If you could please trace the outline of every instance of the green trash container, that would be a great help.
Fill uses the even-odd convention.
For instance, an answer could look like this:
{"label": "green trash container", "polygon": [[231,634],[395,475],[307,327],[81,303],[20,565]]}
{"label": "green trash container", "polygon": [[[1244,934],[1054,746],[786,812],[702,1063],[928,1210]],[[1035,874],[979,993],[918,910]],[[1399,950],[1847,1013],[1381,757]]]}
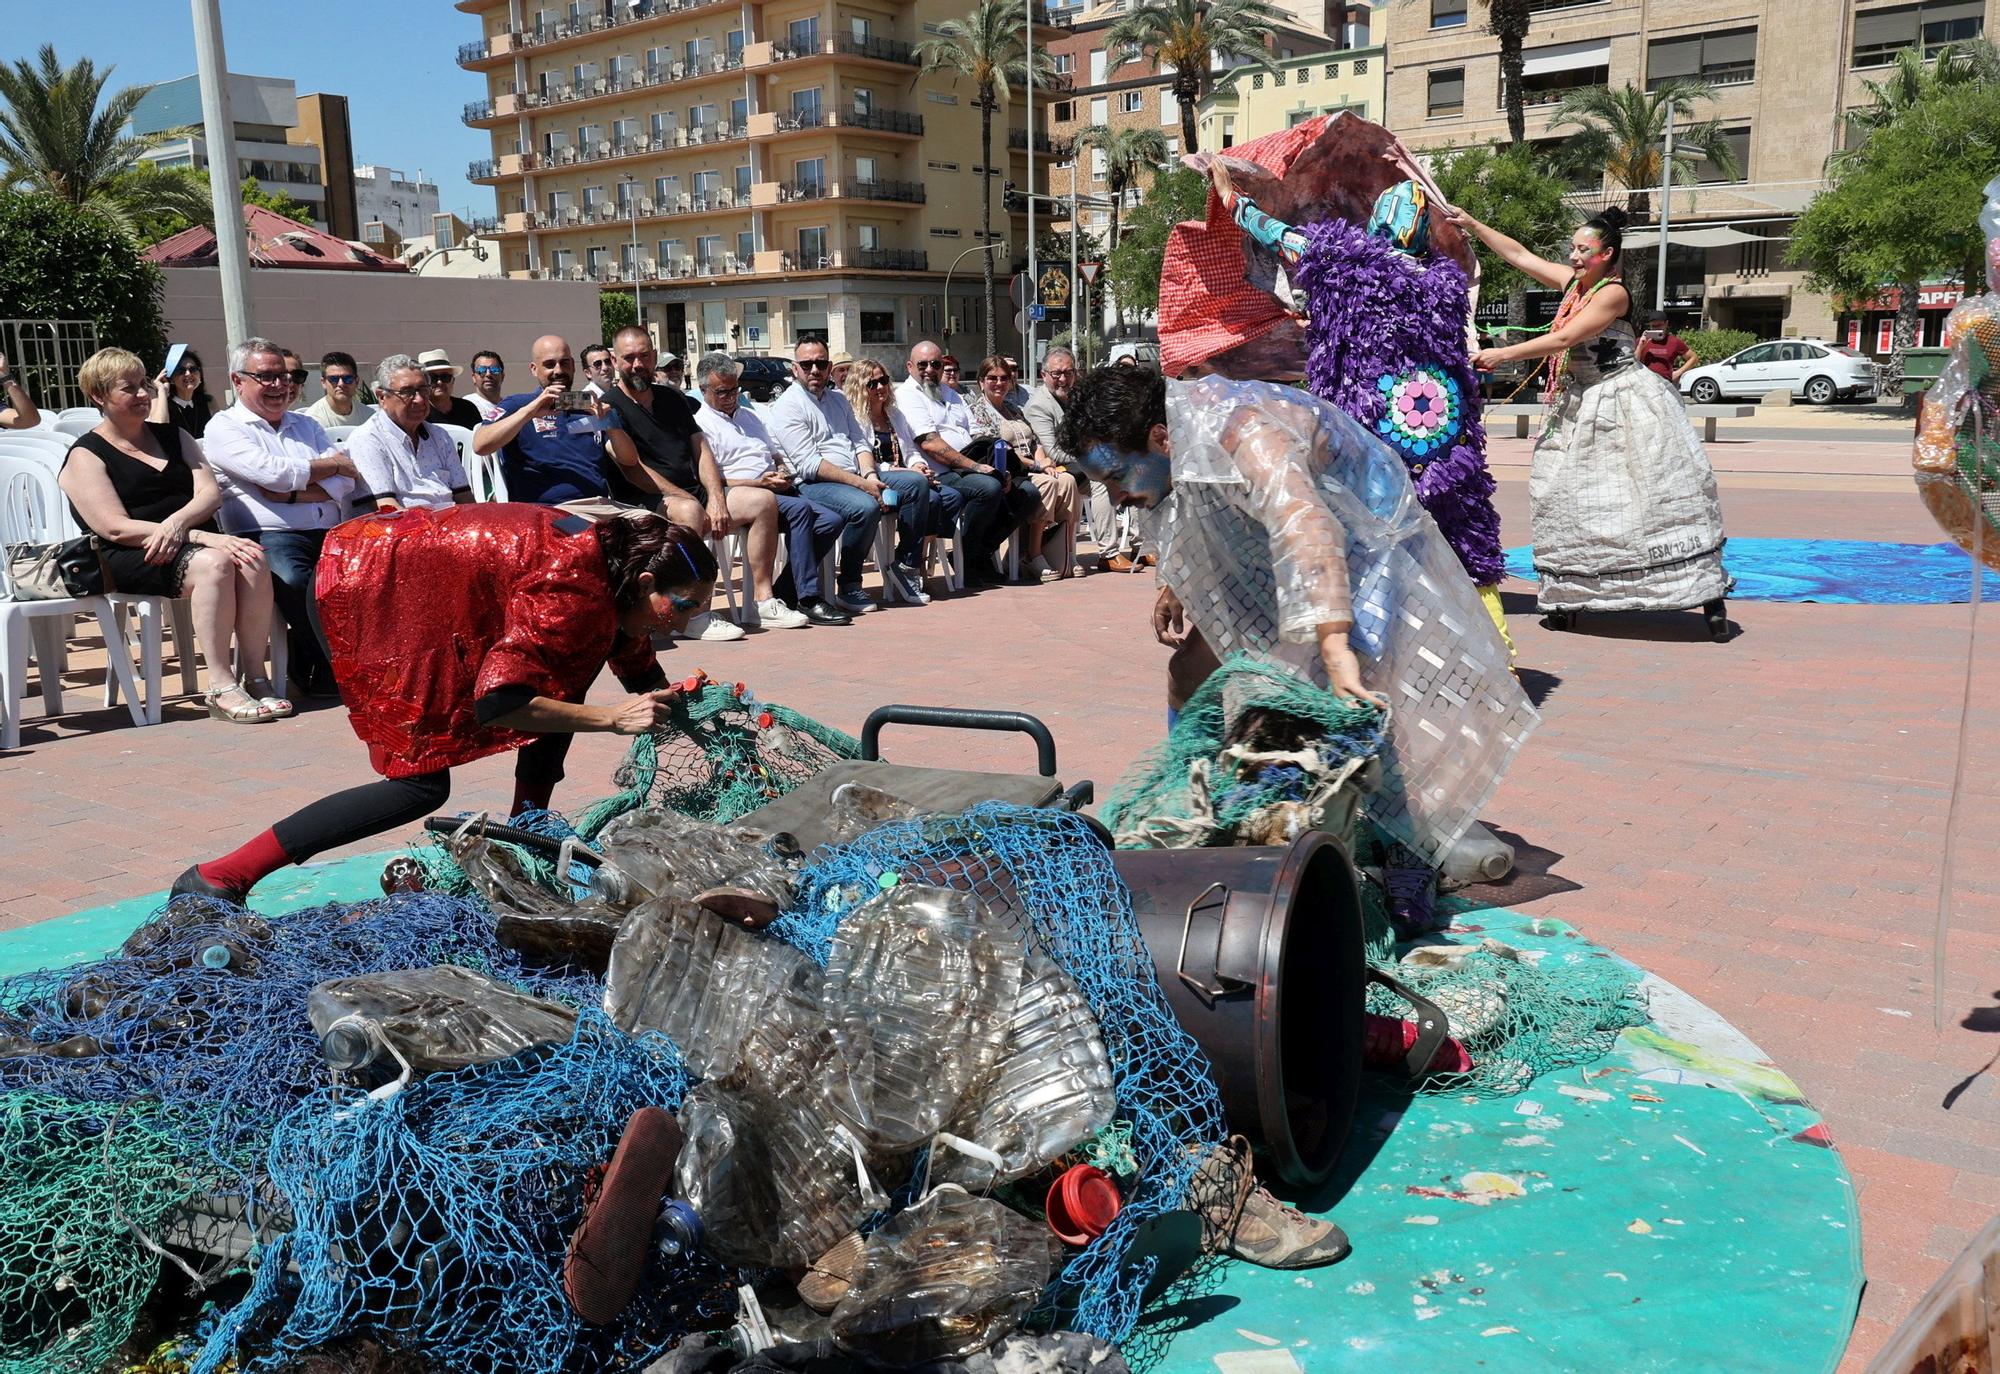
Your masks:
{"label": "green trash container", "polygon": [[1941,374],[1952,352],[1947,348],[1914,348],[1905,349],[1900,387],[1905,409],[1915,411],[1918,397],[1930,388]]}

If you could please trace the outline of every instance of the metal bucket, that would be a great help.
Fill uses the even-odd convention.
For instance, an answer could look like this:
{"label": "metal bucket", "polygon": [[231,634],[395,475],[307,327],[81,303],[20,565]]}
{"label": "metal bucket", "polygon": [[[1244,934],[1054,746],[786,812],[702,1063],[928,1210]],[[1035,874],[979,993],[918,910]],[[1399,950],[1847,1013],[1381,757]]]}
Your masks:
{"label": "metal bucket", "polygon": [[1286,847],[1116,851],[1114,863],[1132,892],[1135,912],[1172,1010],[1210,1057],[1231,1128],[1251,1138],[1278,1177],[1296,1187],[1311,1187],[1327,1178],[1342,1152],[1352,1121],[1360,1082],[1366,968],[1361,907],[1351,860],[1337,841],[1315,830]]}

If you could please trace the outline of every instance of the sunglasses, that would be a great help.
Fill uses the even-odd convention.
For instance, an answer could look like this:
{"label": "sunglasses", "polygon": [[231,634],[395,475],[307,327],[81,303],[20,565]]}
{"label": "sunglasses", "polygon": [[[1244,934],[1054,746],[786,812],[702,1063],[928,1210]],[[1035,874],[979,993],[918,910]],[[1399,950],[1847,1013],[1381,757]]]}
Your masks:
{"label": "sunglasses", "polygon": [[284,385],[290,381],[291,374],[282,370],[277,371],[253,372],[244,372],[233,374],[240,378],[252,381],[260,386],[269,387]]}
{"label": "sunglasses", "polygon": [[430,388],[449,387],[454,382],[454,377],[450,374],[437,374],[427,377],[426,385]]}
{"label": "sunglasses", "polygon": [[406,402],[414,401],[425,396],[427,388],[423,386],[412,386],[400,388],[385,388],[377,391],[379,396],[396,398]]}
{"label": "sunglasses", "polygon": [[188,364],[183,366],[174,374],[177,376],[197,376],[202,374],[202,368],[198,365]]}
{"label": "sunglasses", "polygon": [[944,366],[941,362],[934,360],[930,361],[922,361],[912,364],[917,370],[922,371],[939,370]]}
{"label": "sunglasses", "polygon": [[875,377],[865,383],[865,388],[871,390],[879,388],[889,387],[891,384],[888,378],[884,377]]}
{"label": "sunglasses", "polygon": [[498,366],[474,366],[472,370],[478,375],[485,376],[497,376],[504,375],[504,367]]}
{"label": "sunglasses", "polygon": [[323,379],[324,384],[329,387],[340,387],[356,385],[358,377],[354,375],[324,374]]}
{"label": "sunglasses", "polygon": [[290,369],[286,375],[288,380],[294,384],[302,384],[308,379],[309,373],[305,368]]}
{"label": "sunglasses", "polygon": [[830,360],[824,359],[813,359],[809,360],[799,360],[795,363],[801,370],[812,371],[818,371],[829,370],[831,366]]}
{"label": "sunglasses", "polygon": [[591,370],[606,369],[612,367],[614,361],[608,357],[599,357],[592,360],[584,365]]}

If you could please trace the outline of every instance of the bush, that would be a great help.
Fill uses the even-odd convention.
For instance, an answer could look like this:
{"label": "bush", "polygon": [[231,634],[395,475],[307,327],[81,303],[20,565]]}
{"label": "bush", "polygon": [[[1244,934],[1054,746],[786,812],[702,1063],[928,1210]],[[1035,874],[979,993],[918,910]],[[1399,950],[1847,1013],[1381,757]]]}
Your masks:
{"label": "bush", "polygon": [[[134,244],[108,224],[47,194],[0,192],[0,318],[94,321],[101,345],[124,347],[151,361],[164,357],[167,326],[162,313],[163,276],[160,267],[142,259]],[[34,379],[45,395],[54,379]]]}
{"label": "bush", "polygon": [[[613,291],[600,293],[601,340],[608,342],[615,337],[618,330],[638,323],[637,306],[634,296],[630,293]],[[678,346],[670,341],[668,346],[678,352]]]}
{"label": "bush", "polygon": [[1757,342],[1757,336],[1750,331],[1723,329],[1703,329],[1679,335],[1696,356],[1699,363],[1704,365],[1718,362]]}

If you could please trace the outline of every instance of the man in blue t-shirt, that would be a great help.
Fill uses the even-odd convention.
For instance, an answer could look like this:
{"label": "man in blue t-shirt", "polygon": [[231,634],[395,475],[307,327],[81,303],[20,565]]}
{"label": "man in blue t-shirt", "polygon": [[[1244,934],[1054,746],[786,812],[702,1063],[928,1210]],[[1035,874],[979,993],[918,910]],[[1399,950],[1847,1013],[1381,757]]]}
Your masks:
{"label": "man in blue t-shirt", "polygon": [[501,471],[512,501],[549,504],[609,496],[611,488],[606,452],[627,483],[645,493],[658,493],[662,489],[610,407],[597,399],[588,400],[586,409],[564,409],[574,378],[576,365],[567,342],[558,336],[545,336],[534,341],[529,365],[542,390],[506,397],[496,418],[475,430],[473,450],[482,456],[501,451]]}

